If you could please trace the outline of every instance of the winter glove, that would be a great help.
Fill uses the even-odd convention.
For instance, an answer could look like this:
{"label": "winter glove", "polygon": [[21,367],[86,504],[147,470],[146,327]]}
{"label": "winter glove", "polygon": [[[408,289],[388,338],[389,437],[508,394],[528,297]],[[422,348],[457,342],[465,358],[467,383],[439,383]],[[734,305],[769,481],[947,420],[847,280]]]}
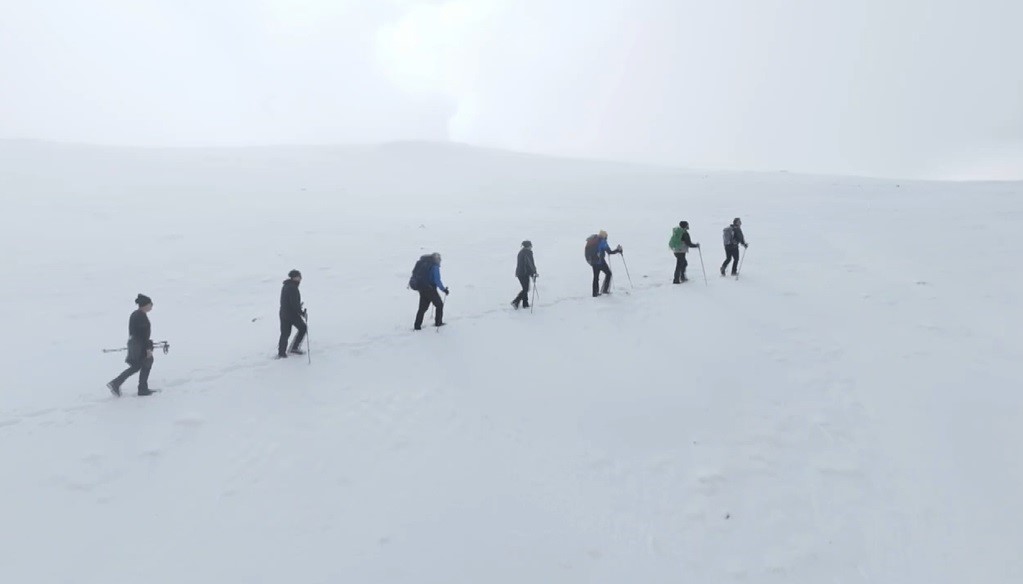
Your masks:
{"label": "winter glove", "polygon": [[700,244],[698,243],[694,243],[692,247],[696,248],[700,248]]}
{"label": "winter glove", "polygon": [[616,250],[618,253],[622,253],[623,251],[623,249],[621,245],[619,244],[616,249]]}
{"label": "winter glove", "polygon": [[302,315],[303,319],[307,319],[307,310],[303,308],[301,312],[301,317]]}
{"label": "winter glove", "polygon": [[743,244],[744,248],[748,248],[749,247],[748,244],[744,243]]}
{"label": "winter glove", "polygon": [[443,291],[445,295],[445,296],[449,295],[449,289],[447,288],[446,287]]}

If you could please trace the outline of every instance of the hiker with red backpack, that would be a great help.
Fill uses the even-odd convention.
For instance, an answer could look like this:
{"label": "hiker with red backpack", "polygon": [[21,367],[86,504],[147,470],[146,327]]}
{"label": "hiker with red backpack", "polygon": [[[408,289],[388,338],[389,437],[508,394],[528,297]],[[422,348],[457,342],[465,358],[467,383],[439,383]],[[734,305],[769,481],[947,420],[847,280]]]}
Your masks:
{"label": "hiker with red backpack", "polygon": [[[612,273],[605,259],[605,254],[620,254],[623,250],[621,244],[612,250],[607,241],[608,233],[602,229],[598,234],[592,235],[586,239],[585,258],[592,268],[593,272],[592,291],[593,297],[609,293]],[[599,287],[599,276],[602,271],[605,275],[603,286]]]}
{"label": "hiker with red backpack", "polygon": [[442,291],[447,296],[450,290],[443,284],[440,274],[441,255],[436,253],[421,256],[414,266],[408,285],[410,289],[418,291],[420,296],[418,308],[414,324],[414,330],[421,330],[427,308],[433,303],[436,310],[434,326],[439,327],[446,325],[443,321],[444,303],[440,297],[438,290]]}

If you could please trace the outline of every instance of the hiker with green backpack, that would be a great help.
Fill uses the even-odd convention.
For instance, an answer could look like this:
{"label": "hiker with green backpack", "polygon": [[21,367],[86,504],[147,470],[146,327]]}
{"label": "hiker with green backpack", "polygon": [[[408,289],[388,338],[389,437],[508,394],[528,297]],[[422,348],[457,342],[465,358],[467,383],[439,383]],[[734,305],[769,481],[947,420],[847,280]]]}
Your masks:
{"label": "hiker with green backpack", "polygon": [[676,264],[674,275],[673,284],[679,284],[688,281],[685,272],[688,265],[686,254],[689,248],[699,248],[700,244],[692,242],[689,232],[689,225],[687,221],[680,221],[679,226],[672,229],[672,235],[669,241],[669,246],[676,258]]}

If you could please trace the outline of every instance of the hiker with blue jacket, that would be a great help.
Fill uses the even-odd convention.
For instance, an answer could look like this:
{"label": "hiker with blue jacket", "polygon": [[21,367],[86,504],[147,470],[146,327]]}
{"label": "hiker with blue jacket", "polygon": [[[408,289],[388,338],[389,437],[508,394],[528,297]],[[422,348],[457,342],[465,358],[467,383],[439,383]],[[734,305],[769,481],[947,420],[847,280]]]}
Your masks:
{"label": "hiker with blue jacket", "polygon": [[440,272],[441,254],[433,253],[421,257],[414,266],[409,284],[410,288],[419,292],[419,305],[414,324],[414,330],[421,330],[427,308],[432,304],[436,309],[434,326],[439,327],[444,326],[443,317],[444,303],[440,297],[438,290],[443,291],[446,297],[450,290],[442,283]]}
{"label": "hiker with blue jacket", "polygon": [[748,249],[741,227],[742,222],[740,218],[735,218],[732,224],[723,230],[723,241],[726,254],[726,259],[720,269],[721,276],[725,276],[726,270],[730,262],[732,262],[731,275],[737,275],[740,258],[739,251],[739,244]]}
{"label": "hiker with blue jacket", "polygon": [[687,221],[680,221],[679,226],[673,228],[669,246],[676,258],[676,265],[674,275],[673,284],[680,284],[689,280],[684,274],[688,264],[686,256],[689,248],[699,248],[700,244],[692,242],[689,232],[689,225]]}
{"label": "hiker with blue jacket", "polygon": [[[592,292],[593,297],[609,293],[612,273],[605,259],[605,254],[617,254],[622,253],[622,246],[618,245],[615,249],[611,248],[607,241],[608,233],[602,229],[598,234],[592,235],[587,239],[585,250],[585,259],[593,269]],[[602,271],[605,275],[603,286],[599,287],[599,276]]]}

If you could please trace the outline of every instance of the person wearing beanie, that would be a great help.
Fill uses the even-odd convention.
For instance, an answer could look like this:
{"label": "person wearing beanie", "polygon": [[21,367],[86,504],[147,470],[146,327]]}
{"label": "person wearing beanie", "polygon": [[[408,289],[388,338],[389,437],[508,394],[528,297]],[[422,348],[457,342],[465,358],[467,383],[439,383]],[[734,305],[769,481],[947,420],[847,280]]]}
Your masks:
{"label": "person wearing beanie", "polygon": [[685,274],[686,269],[688,264],[687,259],[687,253],[689,248],[700,248],[699,244],[692,242],[689,232],[689,223],[686,221],[680,221],[679,226],[673,228],[669,246],[676,258],[676,262],[673,283],[678,284],[688,281]]}
{"label": "person wearing beanie", "polygon": [[[283,282],[280,298],[280,333],[277,358],[287,358],[289,353],[300,355],[304,353],[300,346],[307,332],[307,326],[304,320],[306,313],[303,307],[299,287],[302,280],[302,274],[297,270],[291,270],[288,275],[288,279]],[[288,349],[288,342],[293,328],[298,329],[297,334]]]}
{"label": "person wearing beanie", "polygon": [[726,269],[731,261],[732,264],[731,275],[737,275],[739,260],[740,262],[739,248],[739,244],[748,249],[748,245],[745,239],[741,227],[742,223],[740,218],[735,218],[730,226],[723,229],[723,241],[726,254],[726,258],[720,269],[721,276],[725,276]]}
{"label": "person wearing beanie", "polygon": [[[586,239],[585,256],[586,260],[591,266],[593,271],[592,290],[593,297],[609,293],[612,276],[612,272],[605,259],[605,254],[617,254],[622,253],[622,246],[618,245],[615,249],[611,248],[607,241],[608,235],[606,231],[602,230]],[[599,276],[602,271],[605,275],[603,286],[599,287]]]}
{"label": "person wearing beanie", "polygon": [[130,366],[107,384],[107,388],[117,397],[121,397],[121,387],[126,380],[136,373],[140,373],[138,388],[138,396],[150,396],[153,392],[148,385],[148,380],[154,361],[153,350],[154,346],[151,337],[151,324],[147,315],[153,308],[153,300],[144,294],[139,294],[135,301],[138,307],[131,315],[129,319],[129,338],[127,348],[127,354],[125,362]]}
{"label": "person wearing beanie", "polygon": [[538,275],[534,260],[531,241],[527,240],[522,242],[522,249],[519,251],[517,259],[517,266],[515,274],[519,281],[522,289],[518,296],[511,303],[515,309],[524,308],[529,308],[530,279],[535,279]]}
{"label": "person wearing beanie", "polygon": [[422,327],[426,312],[431,304],[435,307],[434,326],[439,327],[445,326],[444,318],[444,302],[440,297],[439,290],[447,296],[450,291],[443,283],[440,272],[441,258],[440,252],[421,256],[414,266],[410,282],[410,288],[419,292],[419,303],[414,322],[414,330],[419,331]]}

